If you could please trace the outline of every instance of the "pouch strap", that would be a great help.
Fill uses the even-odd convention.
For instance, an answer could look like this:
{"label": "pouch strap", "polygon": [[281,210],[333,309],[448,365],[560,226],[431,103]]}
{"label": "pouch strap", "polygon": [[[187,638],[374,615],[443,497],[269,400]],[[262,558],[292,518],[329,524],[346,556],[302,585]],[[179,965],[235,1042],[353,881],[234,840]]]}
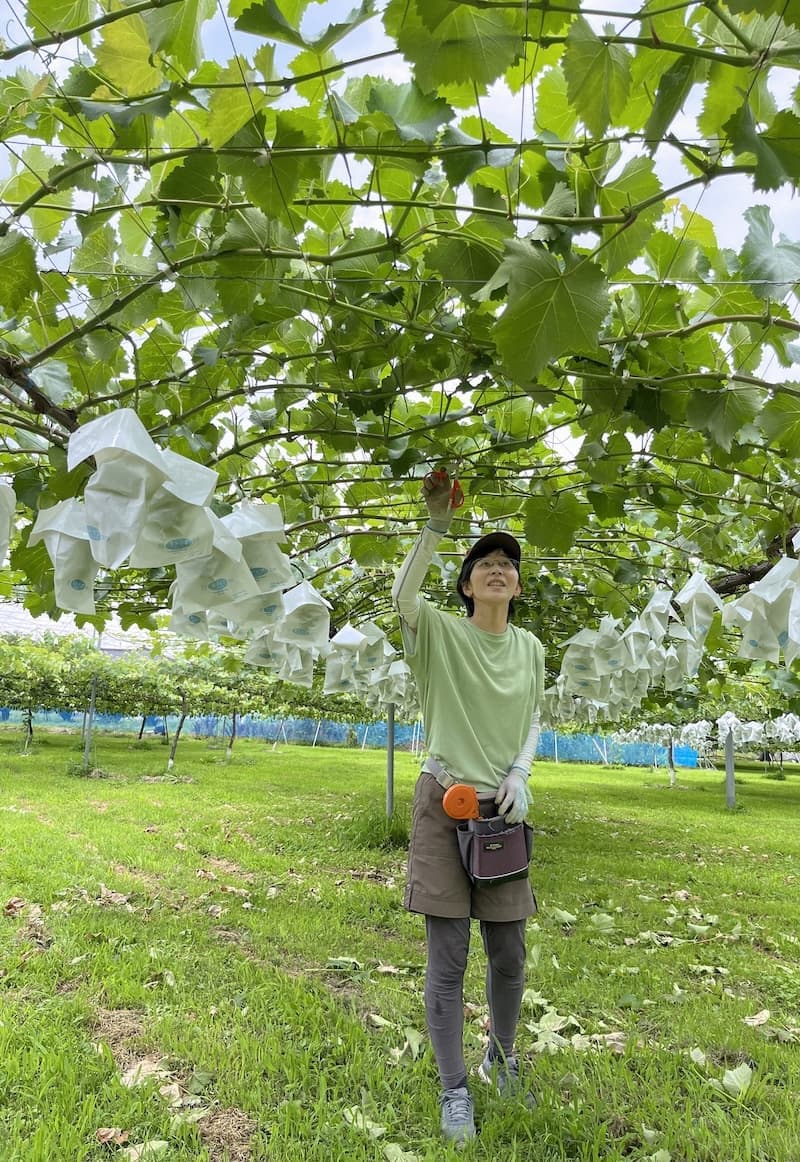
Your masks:
{"label": "pouch strap", "polygon": [[445,791],[458,782],[456,778],[449,774],[441,764],[434,757],[429,755],[425,760],[422,767],[422,771],[432,775]]}

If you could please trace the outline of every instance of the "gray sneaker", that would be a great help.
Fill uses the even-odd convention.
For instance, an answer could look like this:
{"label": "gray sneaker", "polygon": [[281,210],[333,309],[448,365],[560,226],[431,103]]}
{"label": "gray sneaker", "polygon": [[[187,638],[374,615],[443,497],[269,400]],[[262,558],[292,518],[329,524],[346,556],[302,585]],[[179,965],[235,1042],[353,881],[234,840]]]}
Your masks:
{"label": "gray sneaker", "polygon": [[529,1109],[536,1106],[536,1097],[530,1090],[526,1090],[520,1080],[518,1059],[513,1056],[500,1056],[492,1058],[488,1050],[477,1072],[480,1079],[493,1087],[502,1098],[522,1100]]}
{"label": "gray sneaker", "polygon": [[441,1108],[441,1129],[444,1137],[460,1146],[477,1136],[473,1116],[473,1104],[468,1090],[465,1086],[444,1090],[440,1098]]}

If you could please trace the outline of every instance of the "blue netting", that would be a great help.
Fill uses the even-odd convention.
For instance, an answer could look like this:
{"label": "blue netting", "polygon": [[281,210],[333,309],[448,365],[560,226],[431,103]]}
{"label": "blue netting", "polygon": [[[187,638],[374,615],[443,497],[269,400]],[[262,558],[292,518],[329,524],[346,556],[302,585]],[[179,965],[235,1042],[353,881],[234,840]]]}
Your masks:
{"label": "blue netting", "polygon": [[[578,763],[606,763],[639,766],[668,766],[668,751],[666,747],[648,743],[618,743],[609,737],[584,733],[564,734],[551,730],[542,732],[537,753],[539,758]],[[674,747],[674,759],[676,766],[696,767],[698,763],[698,753],[690,747]]]}
{"label": "blue netting", "polygon": [[[269,718],[247,715],[237,720],[236,731],[238,737],[274,742],[329,746],[353,746],[386,749],[388,728],[386,722],[350,724],[324,719],[296,718]],[[636,766],[668,766],[668,748],[647,743],[618,743],[609,737],[597,734],[564,734],[551,730],[541,732],[537,758],[575,763],[609,763]],[[231,733],[231,718],[208,714],[187,718],[186,729],[197,738],[228,740]],[[140,733],[141,716],[124,716],[116,714],[96,714],[95,728]],[[33,725],[82,726],[83,713],[48,711],[34,714]],[[144,729],[148,734],[163,735],[166,729],[171,734],[177,726],[178,718],[170,715],[165,721],[162,717],[147,716]],[[416,739],[413,726],[395,724],[395,749],[411,750]],[[698,766],[698,752],[689,746],[676,746],[673,752],[676,766],[693,768]],[[0,708],[0,722],[22,723],[22,712]]]}

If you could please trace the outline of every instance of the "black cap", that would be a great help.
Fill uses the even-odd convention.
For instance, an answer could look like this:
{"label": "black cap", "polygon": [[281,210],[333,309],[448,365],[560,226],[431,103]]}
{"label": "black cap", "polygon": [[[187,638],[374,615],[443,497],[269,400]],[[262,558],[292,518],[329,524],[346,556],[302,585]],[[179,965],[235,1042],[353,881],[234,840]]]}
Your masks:
{"label": "black cap", "polygon": [[469,549],[464,559],[464,565],[483,557],[493,550],[498,549],[505,553],[512,560],[519,564],[521,559],[521,548],[519,542],[510,534],[500,531],[496,531],[479,538]]}
{"label": "black cap", "polygon": [[477,560],[486,556],[494,550],[500,550],[516,563],[518,573],[521,559],[521,548],[519,542],[511,535],[502,531],[498,531],[485,535],[477,540],[470,548],[464,558],[457,583],[457,591],[462,600],[466,600],[462,586],[471,565]]}

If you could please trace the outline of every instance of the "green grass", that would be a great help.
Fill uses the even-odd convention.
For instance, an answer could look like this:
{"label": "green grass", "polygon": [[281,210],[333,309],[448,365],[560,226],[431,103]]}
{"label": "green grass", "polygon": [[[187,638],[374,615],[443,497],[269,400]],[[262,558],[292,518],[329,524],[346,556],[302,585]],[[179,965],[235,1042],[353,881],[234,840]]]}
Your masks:
{"label": "green grass", "polygon": [[[103,736],[92,759],[105,778],[68,775],[79,752],[74,736],[40,733],[26,756],[14,731],[0,732],[0,1154],[2,1162],[63,1162],[126,1156],[127,1145],[161,1141],[160,1159],[379,1162],[456,1157],[438,1138],[437,1076],[424,1034],[422,921],[401,909],[404,849],[416,764],[408,755],[396,756],[396,819],[384,821],[385,757],[373,751],[268,747],[239,740],[229,763],[223,751],[189,738],[181,743],[174,779],[164,779],[165,747]],[[528,1161],[624,1159],[682,1162],[795,1162],[800,1156],[800,924],[800,778],[772,781],[756,769],[740,776],[737,811],[726,812],[721,771],[682,772],[673,790],[663,772],[538,764],[534,773],[536,842],[532,875],[541,911],[529,928],[529,972],[518,1047],[540,1100],[535,1112],[501,1104],[475,1082],[479,1139],[459,1157]],[[468,1061],[479,1063],[484,1033],[483,956],[476,933],[466,988]],[[122,1073],[144,1059],[160,1061],[168,1076],[133,1087],[122,1085]],[[102,1145],[95,1134],[103,1126],[127,1132],[125,1146]],[[159,1085],[179,1083],[160,1097]]]}

